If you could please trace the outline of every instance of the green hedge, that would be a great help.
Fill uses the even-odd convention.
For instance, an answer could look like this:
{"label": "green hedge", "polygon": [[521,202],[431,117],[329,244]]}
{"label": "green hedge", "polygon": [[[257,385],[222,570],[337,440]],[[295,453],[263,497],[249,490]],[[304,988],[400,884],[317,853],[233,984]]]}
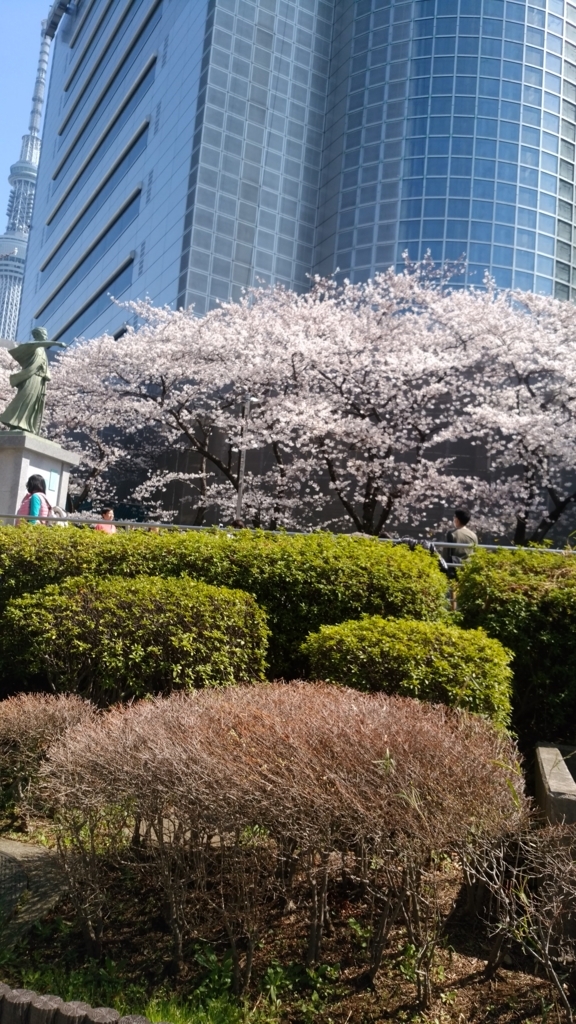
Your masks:
{"label": "green hedge", "polygon": [[524,747],[532,746],[537,739],[571,743],[576,742],[576,557],[532,552],[528,550],[489,552],[477,551],[460,570],[458,581],[458,605],[462,624],[467,627],[482,627],[514,652],[513,724]]}
{"label": "green hedge", "polygon": [[4,672],[25,689],[47,684],[53,692],[77,693],[102,705],[128,698],[197,687],[216,686],[261,679],[264,675],[268,631],[264,614],[253,599],[242,591],[219,588],[190,580],[143,577],[126,580],[116,577],[98,580],[74,579],[10,601],[5,609],[0,651]]}
{"label": "green hedge", "polygon": [[305,536],[274,535],[258,531],[215,531],[153,534],[135,530],[110,536],[87,529],[0,528],[0,610],[10,598],[38,590],[71,576],[178,576],[185,574],[208,583],[242,589],[252,594],[267,614],[271,635],[269,654],[271,676],[296,677],[302,673],[304,664],[299,648],[308,633],[327,623],[336,623],[368,613],[433,620],[444,615],[445,580],[432,557],[422,549],[412,552],[405,546],[394,547],[374,540],[321,533]]}
{"label": "green hedge", "polygon": [[303,650],[309,658],[313,673],[316,677],[365,691],[382,691],[449,705],[488,716],[501,725],[508,724],[510,716],[510,694],[512,673],[509,667],[511,655],[498,641],[491,639],[481,630],[464,630],[452,625],[367,616],[359,620],[324,627],[309,636],[303,645]]}

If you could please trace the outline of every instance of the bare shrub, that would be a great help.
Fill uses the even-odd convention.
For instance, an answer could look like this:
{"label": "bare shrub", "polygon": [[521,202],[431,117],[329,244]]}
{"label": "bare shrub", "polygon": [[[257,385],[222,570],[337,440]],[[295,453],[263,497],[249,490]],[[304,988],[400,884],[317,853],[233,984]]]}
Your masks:
{"label": "bare shrub", "polygon": [[55,841],[68,879],[69,893],[81,925],[87,950],[90,956],[100,956],[102,949],[109,867],[114,864],[130,844],[137,804],[130,796],[127,785],[114,787],[113,771],[116,762],[124,760],[127,768],[131,765],[131,750],[126,736],[126,747],[116,745],[122,739],[114,729],[114,720],[123,719],[123,708],[114,708],[106,717],[101,714],[93,715],[66,731],[49,750],[30,798],[31,806],[44,812],[50,821]]}
{"label": "bare shrub", "polygon": [[482,910],[494,943],[488,965],[490,971],[497,967],[506,948],[512,943],[518,944],[543,970],[556,991],[559,1002],[568,1022],[575,1020],[564,977],[574,974],[576,958],[576,864],[574,860],[576,826],[549,826],[527,830],[519,830],[484,848],[481,857],[477,846],[469,851],[468,869],[483,886],[486,896]]}
{"label": "bare shrub", "polygon": [[288,903],[295,886],[305,895],[309,916],[306,958],[310,964],[319,958],[323,934],[330,929],[330,890],[335,876],[346,872],[373,906],[374,926],[372,973],[377,971],[392,923],[402,917],[418,950],[418,990],[423,1004],[430,998],[429,969],[437,942],[451,909],[442,903],[446,858],[456,857],[474,835],[486,842],[498,839],[524,811],[523,793],[516,790],[515,748],[507,736],[479,718],[406,699],[371,696],[323,684],[277,684],[178,695],[113,709],[85,726],[70,730],[50,750],[42,772],[41,792],[52,807],[61,853],[75,882],[79,911],[96,937],[102,920],[106,883],[102,856],[132,860],[161,887],[177,963],[182,961],[184,938],[225,932],[231,946],[238,992],[249,983],[253,952],[273,902],[279,897]]}
{"label": "bare shrub", "polygon": [[377,972],[392,924],[401,913],[418,952],[417,983],[420,1000],[426,1005],[430,997],[429,971],[436,946],[453,908],[444,909],[441,896],[446,886],[446,857],[457,856],[472,833],[485,839],[500,836],[526,807],[518,783],[515,748],[508,738],[480,719],[409,700],[359,697],[352,691],[305,685],[240,691],[211,708],[210,734],[228,792],[247,818],[265,825],[282,851],[297,850],[299,878],[305,872],[309,883],[310,925],[307,959],[318,960],[323,932],[331,924],[328,905],[329,876],[350,863],[350,852],[360,885],[373,902],[375,916],[372,953],[372,977]]}
{"label": "bare shrub", "polygon": [[92,705],[76,696],[56,696],[40,694],[20,694],[0,702],[0,796],[4,802],[15,802],[22,804],[49,746],[71,727],[89,721],[96,712]]}

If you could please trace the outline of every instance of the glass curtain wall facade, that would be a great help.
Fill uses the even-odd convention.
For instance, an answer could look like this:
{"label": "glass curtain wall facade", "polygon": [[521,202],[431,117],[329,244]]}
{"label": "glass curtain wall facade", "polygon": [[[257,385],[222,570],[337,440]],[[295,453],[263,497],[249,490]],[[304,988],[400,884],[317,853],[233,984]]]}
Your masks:
{"label": "glass curtain wall facade", "polygon": [[324,203],[319,216],[318,265],[325,273],[338,266],[342,273],[358,281],[393,263],[401,264],[404,251],[417,260],[429,249],[435,261],[468,255],[467,283],[480,284],[487,268],[501,287],[515,286],[565,298],[573,296],[573,201],[576,77],[576,7],[558,0],[535,0],[531,3],[496,0],[360,0],[355,4],[337,3],[328,104],[326,161],[323,170]]}
{"label": "glass curtain wall facade", "polygon": [[149,297],[155,304],[194,305],[200,315],[222,300],[239,298],[245,285],[276,280],[291,288],[306,288],[313,263],[333,13],[332,4],[319,0],[84,0],[63,15],[56,35],[44,133],[48,141],[42,154],[18,335],[25,338],[33,325],[46,325],[52,337],[67,342],[79,336],[121,331],[127,315],[111,301]]}
{"label": "glass curtain wall facade", "polygon": [[65,340],[121,330],[127,316],[110,299],[144,298],[178,307],[193,304],[200,315],[222,300],[237,299],[246,285],[277,281],[291,288],[306,289],[311,273],[334,274],[360,282],[387,266],[403,267],[403,252],[418,260],[429,250],[436,261],[468,257],[467,273],[459,282],[480,285],[487,269],[501,287],[517,286],[567,299],[576,297],[576,262],[573,251],[576,96],[576,5],[556,0],[82,0],[63,16],[56,36],[33,221],[28,253],[18,337],[25,338],[33,325],[46,324],[52,336]]}
{"label": "glass curtain wall facade", "polygon": [[77,337],[121,332],[129,314],[111,301],[150,297],[156,304],[175,303],[178,278],[196,102],[198,95],[208,0],[83,0],[64,9],[55,37],[44,127],[44,138],[24,282],[18,337],[25,340],[32,326],[45,325],[52,337],[68,343]]}
{"label": "glass curtain wall facade", "polygon": [[239,298],[242,288],[253,283],[274,281],[300,289],[306,287],[313,267],[316,224],[333,11],[331,4],[320,0],[257,0],[218,0],[206,26],[205,61],[197,113],[177,306],[193,303],[200,314],[220,299]]}

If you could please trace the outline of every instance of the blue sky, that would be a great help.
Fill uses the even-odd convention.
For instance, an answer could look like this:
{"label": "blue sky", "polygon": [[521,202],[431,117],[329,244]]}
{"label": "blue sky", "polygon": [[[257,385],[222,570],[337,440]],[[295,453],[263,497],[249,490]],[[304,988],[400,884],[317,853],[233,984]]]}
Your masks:
{"label": "blue sky", "polygon": [[52,0],[0,0],[2,11],[2,30],[0,34],[0,234],[6,227],[6,209],[10,187],[7,180],[10,166],[19,156],[22,135],[27,132],[29,116],[40,45],[41,20],[46,17]]}

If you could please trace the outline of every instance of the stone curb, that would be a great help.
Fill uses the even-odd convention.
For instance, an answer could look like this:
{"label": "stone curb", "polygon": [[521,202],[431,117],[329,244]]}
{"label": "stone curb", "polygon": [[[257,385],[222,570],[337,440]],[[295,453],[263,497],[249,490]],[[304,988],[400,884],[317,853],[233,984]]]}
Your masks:
{"label": "stone curb", "polygon": [[574,756],[576,749],[543,742],[536,745],[535,779],[536,799],[538,805],[551,824],[570,824],[576,822],[576,783],[565,761],[565,756]]}

